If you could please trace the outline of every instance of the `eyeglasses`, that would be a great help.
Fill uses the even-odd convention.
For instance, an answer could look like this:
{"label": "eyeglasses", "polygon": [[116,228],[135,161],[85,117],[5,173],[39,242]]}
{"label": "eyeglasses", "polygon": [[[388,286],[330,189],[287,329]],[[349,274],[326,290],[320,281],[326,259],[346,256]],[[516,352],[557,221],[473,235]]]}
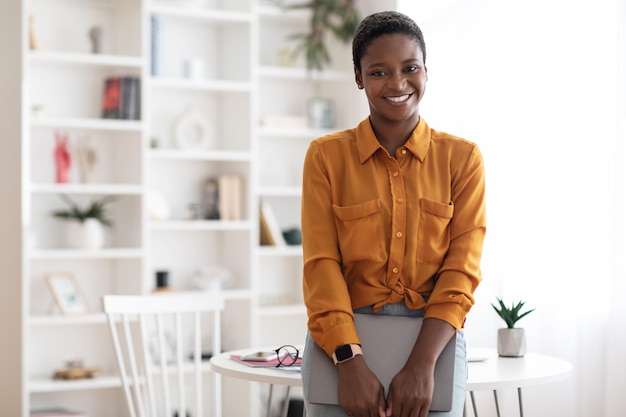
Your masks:
{"label": "eyeglasses", "polygon": [[282,366],[287,367],[294,365],[298,363],[299,354],[299,350],[295,346],[291,345],[284,345],[275,350],[278,357],[278,363],[276,366],[277,368]]}

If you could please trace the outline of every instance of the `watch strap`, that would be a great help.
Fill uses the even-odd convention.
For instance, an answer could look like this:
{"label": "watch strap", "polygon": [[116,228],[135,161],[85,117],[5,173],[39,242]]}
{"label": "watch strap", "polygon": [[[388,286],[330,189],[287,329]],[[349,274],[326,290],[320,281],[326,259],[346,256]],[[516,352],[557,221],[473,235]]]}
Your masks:
{"label": "watch strap", "polygon": [[338,347],[335,351],[332,356],[333,361],[335,365],[346,362],[354,358],[355,356],[364,354],[363,353],[360,345],[356,344],[349,344]]}

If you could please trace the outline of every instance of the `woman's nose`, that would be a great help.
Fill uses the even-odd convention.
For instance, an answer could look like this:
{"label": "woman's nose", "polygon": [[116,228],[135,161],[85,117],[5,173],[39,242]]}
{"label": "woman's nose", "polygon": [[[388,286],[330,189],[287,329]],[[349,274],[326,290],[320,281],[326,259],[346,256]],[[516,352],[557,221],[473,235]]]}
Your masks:
{"label": "woman's nose", "polygon": [[404,88],[406,84],[406,79],[403,73],[396,73],[396,74],[392,74],[389,78],[387,83],[390,88],[398,89],[399,90]]}

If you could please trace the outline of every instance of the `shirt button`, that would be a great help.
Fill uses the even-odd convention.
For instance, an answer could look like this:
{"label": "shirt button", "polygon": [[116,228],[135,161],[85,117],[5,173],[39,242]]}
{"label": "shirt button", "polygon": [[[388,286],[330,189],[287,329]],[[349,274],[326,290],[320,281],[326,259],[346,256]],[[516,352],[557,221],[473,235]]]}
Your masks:
{"label": "shirt button", "polygon": [[398,198],[397,201],[399,203],[401,203],[405,200],[402,198]]}
{"label": "shirt button", "polygon": [[406,155],[407,151],[406,149],[402,149],[401,153],[404,155]]}
{"label": "shirt button", "polygon": [[394,172],[393,175],[395,177],[396,177],[400,174],[398,172]]}
{"label": "shirt button", "polygon": [[397,273],[398,272],[398,268],[396,267],[395,266],[392,270],[393,273]]}
{"label": "shirt button", "polygon": [[403,232],[397,232],[396,235],[398,238],[401,238],[403,234],[401,233]]}

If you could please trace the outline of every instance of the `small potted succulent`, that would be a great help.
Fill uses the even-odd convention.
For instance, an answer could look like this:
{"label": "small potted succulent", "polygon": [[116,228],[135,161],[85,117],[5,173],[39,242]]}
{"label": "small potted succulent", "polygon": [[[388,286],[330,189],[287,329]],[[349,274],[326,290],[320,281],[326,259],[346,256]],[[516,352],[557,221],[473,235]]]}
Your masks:
{"label": "small potted succulent", "polygon": [[97,249],[103,247],[105,238],[104,233],[104,227],[108,227],[112,226],[112,222],[108,217],[106,211],[106,205],[114,199],[111,197],[105,197],[98,200],[92,201],[85,207],[81,207],[68,197],[64,195],[60,195],[61,199],[70,207],[64,210],[56,210],[51,213],[53,217],[68,221],[66,232],[66,240],[67,246],[71,248],[90,249]]}
{"label": "small potted succulent", "polygon": [[507,327],[498,329],[497,349],[500,356],[509,357],[522,357],[526,352],[526,341],[524,329],[515,327],[516,323],[524,317],[534,311],[533,309],[522,312],[521,311],[526,302],[520,301],[516,304],[512,303],[510,307],[505,304],[502,299],[497,298],[498,306],[492,304],[492,306],[499,316],[506,323]]}

